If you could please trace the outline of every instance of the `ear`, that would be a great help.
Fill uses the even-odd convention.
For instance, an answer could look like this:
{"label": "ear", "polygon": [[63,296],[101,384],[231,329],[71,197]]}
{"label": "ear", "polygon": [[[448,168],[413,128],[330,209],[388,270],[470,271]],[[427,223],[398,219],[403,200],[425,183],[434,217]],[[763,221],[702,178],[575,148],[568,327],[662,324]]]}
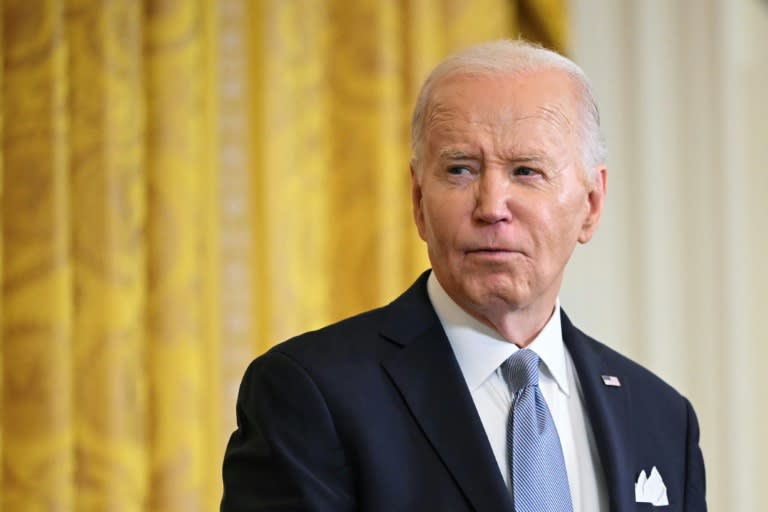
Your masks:
{"label": "ear", "polygon": [[582,225],[578,240],[582,244],[587,243],[592,237],[597,228],[602,212],[607,191],[607,168],[602,165],[594,169],[594,177],[591,181],[587,183],[588,187],[587,201],[588,209],[588,213]]}
{"label": "ear", "polygon": [[425,241],[425,226],[422,199],[423,198],[421,181],[422,177],[418,172],[415,167],[417,164],[412,160],[410,163],[411,189],[412,207],[414,219],[419,235]]}

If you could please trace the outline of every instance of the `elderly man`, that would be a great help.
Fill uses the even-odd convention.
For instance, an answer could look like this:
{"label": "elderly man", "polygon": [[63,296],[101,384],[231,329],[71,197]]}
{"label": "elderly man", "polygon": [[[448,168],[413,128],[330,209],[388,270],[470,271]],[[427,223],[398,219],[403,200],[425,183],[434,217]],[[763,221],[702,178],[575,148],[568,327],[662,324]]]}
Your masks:
{"label": "elderly man", "polygon": [[579,66],[558,54],[516,40],[483,44],[449,57],[434,70],[421,90],[413,116],[412,202],[416,226],[427,247],[432,269],[391,304],[280,344],[253,362],[244,376],[237,407],[238,425],[225,455],[223,511],[279,510],[314,511],[632,511],[636,510],[705,511],[704,474],[697,421],[689,402],[653,374],[579,331],[560,308],[558,294],[566,265],[576,244],[589,241],[598,225],[606,192],[605,152],[590,84]]}

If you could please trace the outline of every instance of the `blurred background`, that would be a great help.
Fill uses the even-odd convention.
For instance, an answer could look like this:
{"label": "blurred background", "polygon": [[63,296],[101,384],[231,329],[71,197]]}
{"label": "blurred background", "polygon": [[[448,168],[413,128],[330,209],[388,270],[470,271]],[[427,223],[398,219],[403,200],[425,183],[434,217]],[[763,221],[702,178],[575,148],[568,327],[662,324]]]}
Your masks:
{"label": "blurred background", "polygon": [[220,466],[225,442],[234,427],[234,404],[242,372],[251,359],[282,339],[393,299],[429,264],[411,222],[408,171],[410,110],[420,82],[441,57],[458,48],[487,39],[522,36],[569,54],[593,77],[609,146],[609,198],[601,229],[593,243],[577,249],[560,299],[576,324],[655,370],[692,400],[700,417],[711,510],[759,511],[768,479],[766,425],[768,301],[768,101],[768,2],[757,0],[125,0],[2,0],[0,35],[0,159],[2,216],[0,322],[0,511],[216,511],[221,492]]}

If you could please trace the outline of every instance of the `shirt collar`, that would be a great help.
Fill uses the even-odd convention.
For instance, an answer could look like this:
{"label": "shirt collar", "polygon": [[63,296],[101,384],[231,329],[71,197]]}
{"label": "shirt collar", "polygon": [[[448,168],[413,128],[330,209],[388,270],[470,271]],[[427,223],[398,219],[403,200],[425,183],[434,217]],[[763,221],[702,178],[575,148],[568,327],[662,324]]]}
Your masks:
{"label": "shirt collar", "polygon": [[[490,377],[502,363],[519,349],[516,345],[507,341],[495,330],[471,316],[453,301],[444,290],[432,271],[427,282],[428,295],[446,333],[470,392],[474,391]],[[528,347],[539,355],[545,370],[556,382],[561,391],[567,395],[570,394],[566,370],[565,349],[562,337],[559,298],[552,315],[540,332]]]}

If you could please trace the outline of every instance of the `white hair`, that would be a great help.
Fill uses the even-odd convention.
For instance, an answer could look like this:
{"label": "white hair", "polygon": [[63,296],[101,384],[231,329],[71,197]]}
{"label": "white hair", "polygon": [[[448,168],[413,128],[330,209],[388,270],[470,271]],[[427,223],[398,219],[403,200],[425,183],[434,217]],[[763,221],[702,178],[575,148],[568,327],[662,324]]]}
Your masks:
{"label": "white hair", "polygon": [[582,163],[589,172],[596,166],[605,162],[606,148],[600,125],[599,113],[590,81],[582,69],[571,60],[555,52],[522,40],[499,40],[470,47],[446,58],[431,72],[422,86],[414,108],[411,126],[412,161],[415,168],[422,155],[425,119],[430,105],[431,96],[434,86],[443,79],[451,75],[472,74],[483,76],[502,74],[516,74],[549,69],[563,71],[572,79],[580,106],[581,114],[577,124],[581,133],[582,149]]}

